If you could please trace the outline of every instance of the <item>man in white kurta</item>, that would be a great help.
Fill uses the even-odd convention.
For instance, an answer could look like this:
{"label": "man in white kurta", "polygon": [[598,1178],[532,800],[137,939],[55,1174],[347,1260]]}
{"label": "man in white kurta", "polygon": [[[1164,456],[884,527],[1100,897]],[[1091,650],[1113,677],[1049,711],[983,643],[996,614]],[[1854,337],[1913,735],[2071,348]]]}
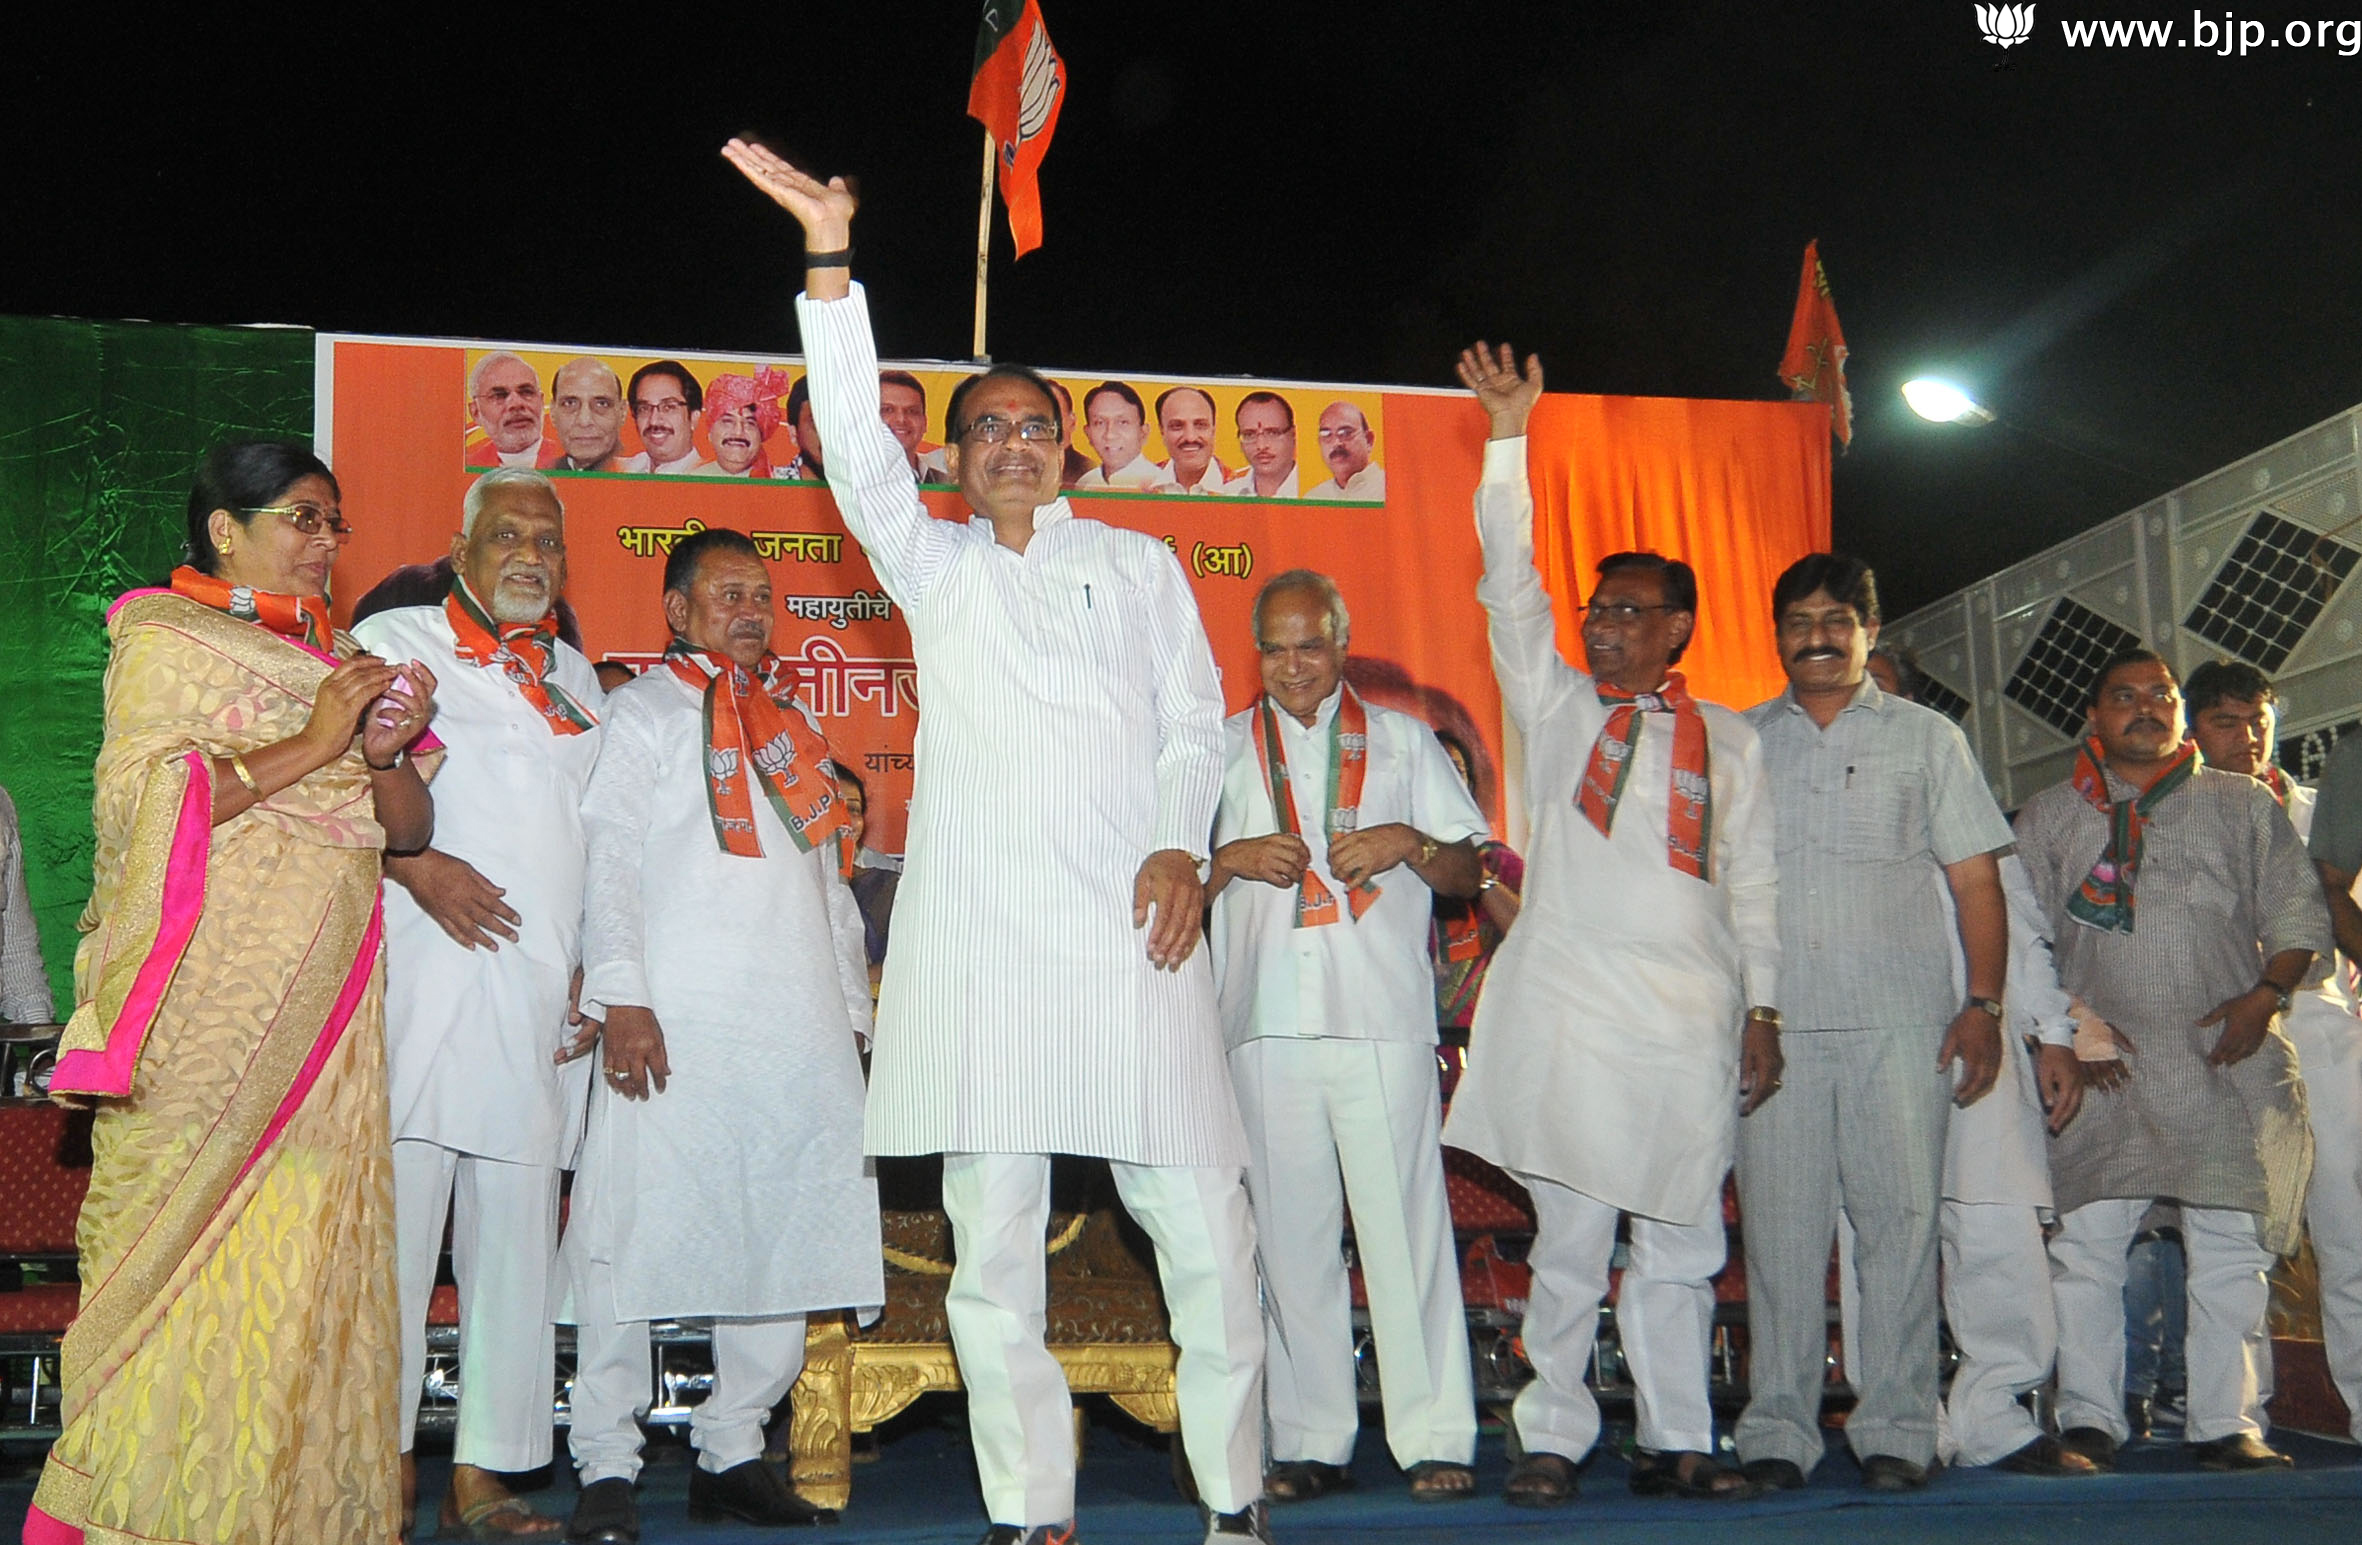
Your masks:
{"label": "man in white kurta", "polygon": [[[1621,1212],[1631,1216],[1631,1252],[1616,1305],[1617,1328],[1637,1389],[1636,1490],[1744,1497],[1747,1483],[1717,1466],[1708,1391],[1712,1280],[1726,1258],[1721,1196],[1741,1111],[1771,1096],[1778,1084],[1777,935],[1775,831],[1755,733],[1733,711],[1687,701],[1678,673],[1665,674],[1695,625],[1695,578],[1651,554],[1606,559],[1584,615],[1587,675],[1560,658],[1548,595],[1535,568],[1525,424],[1541,391],[1540,368],[1479,347],[1463,355],[1460,373],[1492,418],[1475,508],[1486,568],[1479,588],[1506,707],[1524,737],[1533,830],[1520,916],[1492,965],[1443,1139],[1515,1173],[1533,1194],[1538,1223],[1523,1346],[1537,1373],[1513,1411],[1526,1458],[1509,1482],[1508,1500],[1537,1506],[1573,1495],[1573,1467],[1598,1439],[1599,1407],[1584,1382]],[[1579,804],[1599,752],[1625,764],[1604,832]],[[1703,718],[1704,769],[1682,768],[1677,749],[1685,711]],[[1701,770],[1707,807],[1691,833],[1705,851],[1684,853],[1675,809],[1697,805]],[[1612,702],[1632,705],[1628,746],[1617,743]]]}
{"label": "man in white kurta", "polygon": [[561,1169],[571,1164],[583,1106],[584,1074],[552,1063],[567,1034],[570,980],[578,964],[584,851],[578,806],[601,743],[597,678],[581,653],[555,637],[550,616],[565,579],[562,507],[549,480],[533,470],[496,469],[472,485],[454,547],[455,589],[445,602],[380,611],[355,625],[355,637],[384,659],[429,661],[439,678],[437,732],[450,749],[434,785],[435,839],[429,851],[389,860],[385,907],[388,966],[386,1024],[403,1343],[400,1392],[404,1451],[414,1435],[424,1370],[426,1321],[448,1215],[460,1302],[460,1398],[450,1520],[528,1531],[522,1503],[507,1507],[496,1473],[534,1470],[551,1460],[554,1335],[549,1315]]}
{"label": "man in white kurta", "polygon": [[2283,1020],[2304,1079],[2316,1155],[2304,1207],[2318,1272],[2324,1349],[2330,1372],[2349,1413],[2349,1431],[2362,1442],[2362,1022],[2351,989],[2349,945],[2355,934],[2354,877],[2362,850],[2350,850],[2358,811],[2324,814],[2339,795],[2348,797],[2334,757],[2317,789],[2293,782],[2275,763],[2278,705],[2275,689],[2260,671],[2239,662],[2220,662],[2195,669],[2185,687],[2192,733],[2207,764],[2260,779],[2280,799],[2296,832],[2310,844],[2340,948],[2314,967]]}
{"label": "man in white kurta", "polygon": [[[870,1027],[867,976],[859,911],[839,874],[834,833],[843,813],[816,724],[791,696],[795,675],[768,652],[773,608],[769,576],[746,536],[717,528],[680,543],[667,561],[666,611],[676,639],[665,661],[607,697],[607,741],[583,805],[589,855],[582,1014],[601,1023],[602,1086],[592,1099],[562,1261],[579,1330],[571,1446],[584,1489],[574,1537],[585,1538],[585,1510],[611,1518],[641,1466],[637,1414],[650,1400],[649,1320],[710,1320],[717,1379],[692,1416],[692,1512],[780,1524],[813,1515],[762,1462],[764,1420],[801,1371],[807,1311],[883,1302],[876,1187],[861,1156],[859,1040]],[[732,668],[810,738],[813,759],[792,766],[815,803],[799,813],[762,791],[786,736],[729,739]]]}
{"label": "man in white kurta", "polygon": [[1371,1316],[1389,1447],[1422,1499],[1472,1494],[1475,1417],[1469,1343],[1441,1159],[1433,969],[1426,948],[1433,895],[1473,896],[1482,877],[1475,846],[1490,830],[1430,728],[1408,715],[1363,703],[1343,681],[1350,618],[1333,582],[1309,571],[1289,571],[1267,583],[1253,611],[1264,693],[1227,723],[1227,753],[1210,888],[1215,894],[1211,939],[1229,1061],[1251,1150],[1248,1170],[1266,1298],[1267,1390],[1275,1501],[1316,1495],[1342,1479],[1359,1427],[1350,1288],[1341,1249],[1347,1203]]}
{"label": "man in white kurta", "polygon": [[958,1258],[946,1299],[994,1539],[1045,1537],[1074,1516],[1069,1390],[1043,1342],[1049,1154],[1106,1157],[1120,1196],[1154,1241],[1175,1342],[1182,1442],[1215,1534],[1261,1534],[1261,1332],[1240,1120],[1223,1059],[1210,969],[1197,951],[1203,871],[1221,773],[1221,704],[1209,646],[1183,571],[1162,541],[1078,517],[1057,491],[1063,468],[1057,399],[1038,374],[1005,365],[965,383],[947,408],[946,433],[972,519],[939,521],[922,505],[901,446],[878,420],[876,352],[864,299],[846,268],[854,199],[841,182],[823,186],[763,150],[733,141],[724,154],[805,226],[807,293],[796,302],[831,488],[846,522],[909,624],[923,701],[903,879],[881,991],[866,1140],[872,1154],[945,1154],[943,1192]]}

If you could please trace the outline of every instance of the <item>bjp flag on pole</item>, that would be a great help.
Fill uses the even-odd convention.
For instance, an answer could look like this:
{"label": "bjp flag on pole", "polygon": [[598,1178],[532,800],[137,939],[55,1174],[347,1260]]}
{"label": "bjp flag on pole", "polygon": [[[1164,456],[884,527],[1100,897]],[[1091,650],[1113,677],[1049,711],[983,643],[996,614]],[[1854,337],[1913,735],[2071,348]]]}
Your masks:
{"label": "bjp flag on pole", "polygon": [[998,145],[998,179],[1018,257],[1041,245],[1042,230],[1037,171],[1055,130],[1066,87],[1065,66],[1049,38],[1036,0],[987,0],[983,7],[967,113],[982,123]]}
{"label": "bjp flag on pole", "polygon": [[1843,372],[1848,353],[1826,274],[1818,254],[1817,239],[1806,247],[1789,339],[1777,372],[1796,400],[1825,402],[1830,406],[1832,432],[1840,442],[1850,448],[1850,399]]}

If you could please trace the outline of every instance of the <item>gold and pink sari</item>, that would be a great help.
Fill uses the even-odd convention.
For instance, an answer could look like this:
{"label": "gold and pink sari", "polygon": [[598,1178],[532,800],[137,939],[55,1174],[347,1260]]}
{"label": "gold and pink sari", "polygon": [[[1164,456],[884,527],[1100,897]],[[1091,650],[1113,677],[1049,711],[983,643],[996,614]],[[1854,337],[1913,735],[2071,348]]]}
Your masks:
{"label": "gold and pink sari", "polygon": [[96,878],[76,964],[77,1009],[61,1046],[52,1095],[96,1105],[93,1178],[77,1229],[83,1297],[63,1346],[63,1429],[40,1480],[24,1537],[28,1544],[384,1545],[397,1535],[397,1326],[378,897],[383,839],[358,742],[343,758],[216,827],[211,756],[256,749],[299,731],[332,656],[173,591],[136,591],[111,610],[104,741],[96,768]]}

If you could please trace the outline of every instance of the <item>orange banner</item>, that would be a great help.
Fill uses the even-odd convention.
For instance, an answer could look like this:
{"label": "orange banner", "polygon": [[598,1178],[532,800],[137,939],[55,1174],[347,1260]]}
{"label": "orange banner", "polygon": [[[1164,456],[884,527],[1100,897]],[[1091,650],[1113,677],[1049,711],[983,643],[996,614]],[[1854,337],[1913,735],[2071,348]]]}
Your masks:
{"label": "orange banner", "polygon": [[[659,579],[670,546],[695,529],[723,525],[750,533],[772,567],[781,613],[773,647],[795,664],[837,755],[869,785],[871,846],[901,849],[919,694],[906,628],[812,469],[788,395],[798,361],[676,356],[687,383],[631,352],[320,335],[318,442],[338,473],[356,533],[338,566],[339,613],[388,571],[447,551],[471,480],[503,454],[557,478],[568,516],[569,591],[591,658],[645,664],[665,646]],[[1473,589],[1481,566],[1470,515],[1485,423],[1465,394],[1295,384],[1058,374],[1076,409],[1069,477],[1078,512],[1164,538],[1191,578],[1234,711],[1260,690],[1249,608],[1262,581],[1295,567],[1334,575],[1353,613],[1352,677],[1365,698],[1418,714],[1469,750],[1481,804],[1500,818],[1501,707]],[[1570,659],[1581,659],[1571,606],[1600,555],[1638,545],[1690,560],[1700,573],[1702,617],[1685,669],[1698,695],[1743,707],[1780,687],[1769,617],[1769,583],[1789,560],[1828,542],[1828,416],[1820,405],[1551,396],[1536,414],[1532,444],[1540,559]],[[943,402],[961,369],[925,363],[890,368],[881,406],[924,480],[940,479]],[[956,488],[923,481],[922,496],[938,517],[964,516]],[[1207,498],[1178,492],[1181,482],[1228,490]]]}

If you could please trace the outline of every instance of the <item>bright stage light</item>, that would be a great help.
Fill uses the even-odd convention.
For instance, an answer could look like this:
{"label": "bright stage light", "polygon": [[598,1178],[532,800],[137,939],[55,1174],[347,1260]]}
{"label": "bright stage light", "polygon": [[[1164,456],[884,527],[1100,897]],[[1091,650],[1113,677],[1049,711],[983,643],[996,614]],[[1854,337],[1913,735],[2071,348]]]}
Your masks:
{"label": "bright stage light", "polygon": [[1933,378],[1921,377],[1905,383],[1901,390],[1910,408],[1925,420],[1942,423],[1983,424],[1992,422],[1995,416],[1990,410],[1980,405],[1958,386]]}

